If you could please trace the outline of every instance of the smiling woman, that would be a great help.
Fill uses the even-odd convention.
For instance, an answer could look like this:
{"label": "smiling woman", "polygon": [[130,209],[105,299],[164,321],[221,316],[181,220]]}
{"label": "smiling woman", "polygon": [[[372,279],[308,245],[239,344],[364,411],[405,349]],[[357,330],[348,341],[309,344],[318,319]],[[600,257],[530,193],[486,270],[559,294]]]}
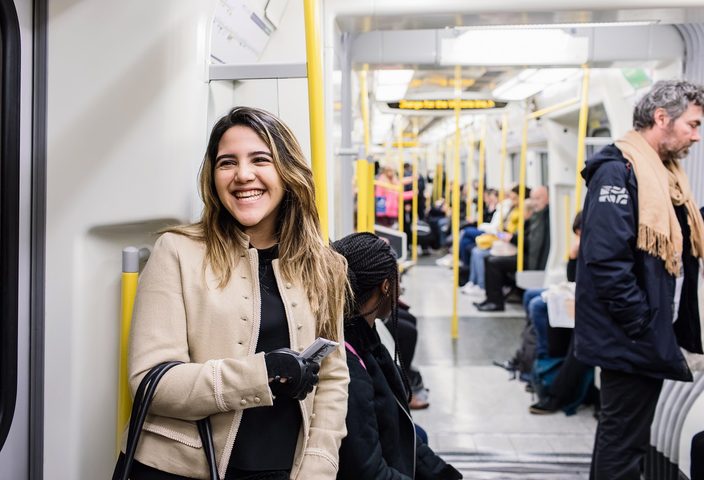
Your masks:
{"label": "smiling woman", "polygon": [[319,335],[342,343],[342,311],[346,281],[346,261],[326,246],[321,236],[315,204],[312,173],[292,132],[277,118],[262,110],[240,107],[232,110],[214,125],[200,173],[200,189],[204,207],[200,222],[168,229],[158,241],[141,278],[135,306],[130,352],[130,380],[134,390],[149,369],[165,361],[177,360],[185,362],[169,371],[159,386],[137,455],[136,471],[130,479],[166,479],[202,478],[207,472],[194,420],[210,416],[220,479],[335,479],[338,466],[338,449],[344,436],[348,375],[344,352],[340,347],[318,365],[302,357],[299,353]]}

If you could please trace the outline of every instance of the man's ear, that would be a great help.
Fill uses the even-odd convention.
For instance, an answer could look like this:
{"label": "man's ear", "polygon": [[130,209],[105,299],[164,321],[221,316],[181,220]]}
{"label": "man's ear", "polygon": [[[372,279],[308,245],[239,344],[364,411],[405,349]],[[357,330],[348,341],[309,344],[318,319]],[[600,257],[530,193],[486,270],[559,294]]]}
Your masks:
{"label": "man's ear", "polygon": [[670,117],[664,108],[658,108],[653,112],[653,117],[655,125],[662,128],[666,128],[670,121]]}

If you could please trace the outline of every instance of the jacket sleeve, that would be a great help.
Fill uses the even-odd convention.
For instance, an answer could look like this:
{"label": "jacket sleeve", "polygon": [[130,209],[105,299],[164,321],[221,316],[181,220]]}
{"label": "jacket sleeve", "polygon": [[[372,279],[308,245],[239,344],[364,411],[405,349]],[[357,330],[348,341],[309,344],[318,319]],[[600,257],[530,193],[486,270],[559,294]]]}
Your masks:
{"label": "jacket sleeve", "polygon": [[295,478],[301,480],[334,479],[339,468],[339,450],[342,440],[346,434],[345,420],[347,413],[347,407],[349,376],[346,360],[343,333],[343,320],[341,314],[338,321],[338,336],[340,344],[336,350],[323,360],[319,374],[319,382],[315,392],[309,437],[302,461],[301,467]]}
{"label": "jacket sleeve", "polygon": [[178,249],[173,234],[164,234],[158,239],[148,262],[140,278],[134,310],[130,337],[129,356],[129,382],[134,393],[143,377],[153,367],[165,361],[180,361],[184,363],[173,368],[164,376],[158,386],[150,413],[187,420],[196,420],[213,414],[256,406],[272,405],[273,401],[268,384],[268,377],[263,354],[240,358],[213,359],[203,363],[191,363],[187,334],[187,323],[198,319],[188,319],[184,305]]}
{"label": "jacket sleeve", "polygon": [[606,304],[613,320],[619,323],[628,336],[637,337],[647,325],[649,309],[645,292],[638,285],[635,270],[635,249],[638,226],[637,221],[637,192],[630,189],[628,183],[629,174],[625,163],[617,161],[608,161],[601,165],[590,179],[589,188],[585,203],[582,234],[580,244],[580,255],[583,255],[597,298]]}
{"label": "jacket sleeve", "polygon": [[433,451],[428,445],[423,442],[421,438],[417,436],[416,439],[416,480],[458,480],[463,478],[463,475],[457,471],[454,467],[448,464]]}
{"label": "jacket sleeve", "polygon": [[342,443],[340,451],[340,460],[343,467],[338,474],[338,480],[358,480],[363,479],[386,480],[412,480],[411,478],[390,467],[383,458],[381,445],[379,437],[379,428],[374,408],[374,390],[371,382],[357,359],[348,357],[351,376],[349,388],[349,401],[347,421],[348,436]]}

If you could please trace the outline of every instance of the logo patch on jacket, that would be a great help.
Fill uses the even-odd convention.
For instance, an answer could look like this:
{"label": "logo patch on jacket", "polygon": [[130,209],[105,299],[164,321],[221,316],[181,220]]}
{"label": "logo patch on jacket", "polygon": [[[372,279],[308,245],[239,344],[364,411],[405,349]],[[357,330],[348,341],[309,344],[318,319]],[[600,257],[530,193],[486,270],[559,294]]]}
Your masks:
{"label": "logo patch on jacket", "polygon": [[625,187],[621,187],[605,185],[601,187],[599,194],[599,202],[606,203],[613,203],[621,205],[627,205],[628,201],[629,195]]}

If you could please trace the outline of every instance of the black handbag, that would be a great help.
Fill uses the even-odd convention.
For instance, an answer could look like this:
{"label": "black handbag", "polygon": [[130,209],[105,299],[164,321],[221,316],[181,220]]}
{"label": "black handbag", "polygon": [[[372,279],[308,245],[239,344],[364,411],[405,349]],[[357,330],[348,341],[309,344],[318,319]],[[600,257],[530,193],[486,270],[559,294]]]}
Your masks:
{"label": "black handbag", "polygon": [[[178,361],[170,361],[155,366],[143,378],[136,392],[131,413],[125,453],[120,455],[114,470],[112,480],[129,480],[140,435],[150,406],[154,396],[158,383],[167,371],[173,367],[182,363]],[[198,432],[201,438],[209,469],[209,479],[218,480],[218,476],[210,421],[208,417],[197,421]]]}

